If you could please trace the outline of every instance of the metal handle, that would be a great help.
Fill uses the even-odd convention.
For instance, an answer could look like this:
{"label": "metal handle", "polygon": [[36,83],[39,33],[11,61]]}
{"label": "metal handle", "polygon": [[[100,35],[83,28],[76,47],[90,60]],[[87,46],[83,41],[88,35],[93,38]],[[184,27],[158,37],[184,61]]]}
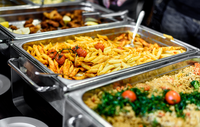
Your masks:
{"label": "metal handle", "polygon": [[127,14],[128,12],[128,10],[126,10],[124,11],[117,12],[106,14],[102,14],[101,17],[110,17],[119,16],[123,16]]}
{"label": "metal handle", "polygon": [[80,115],[74,116],[68,119],[68,124],[67,122],[68,126],[69,127],[81,127],[80,123],[80,119],[83,117],[82,114],[78,114]]}
{"label": "metal handle", "polygon": [[[22,77],[26,81],[31,84],[31,86],[35,88],[37,91],[41,92],[45,92],[49,90],[53,90],[57,88],[58,88],[58,83],[54,82],[49,82],[52,81],[53,81],[53,80],[49,78],[49,80],[43,79],[42,80],[44,80],[48,81],[48,82],[54,84],[51,86],[38,86],[34,81],[38,82],[42,79],[40,77],[42,76],[33,75],[32,73],[36,72],[34,71],[39,71],[36,67],[32,66],[31,65],[33,64],[24,58],[20,57],[18,58],[12,58],[8,60],[8,65]],[[13,63],[19,62],[20,65],[20,61],[22,61],[27,65],[29,65],[29,68],[23,67],[25,66],[20,66],[20,68],[19,68]],[[26,73],[29,72],[29,75]]]}
{"label": "metal handle", "polygon": [[41,76],[47,76],[45,77],[54,76],[62,75],[66,75],[68,74],[55,73],[47,73],[37,72],[36,70],[35,74]]}

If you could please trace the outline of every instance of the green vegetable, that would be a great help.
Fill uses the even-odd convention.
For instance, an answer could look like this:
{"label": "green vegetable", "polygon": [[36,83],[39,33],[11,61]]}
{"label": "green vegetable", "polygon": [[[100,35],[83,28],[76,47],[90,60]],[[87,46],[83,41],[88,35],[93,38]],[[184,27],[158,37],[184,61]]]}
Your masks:
{"label": "green vegetable", "polygon": [[199,89],[200,85],[199,81],[195,80],[194,80],[191,82],[190,83],[195,89]]}
{"label": "green vegetable", "polygon": [[152,127],[157,127],[159,124],[155,118],[154,121],[152,123]]}
{"label": "green vegetable", "polygon": [[[156,112],[154,111],[161,110],[165,112],[173,112],[169,109],[170,107],[170,105],[165,101],[165,97],[166,93],[170,90],[164,90],[161,95],[162,96],[156,96],[152,95],[151,98],[147,97],[150,94],[146,91],[142,92],[139,89],[135,88],[131,88],[130,90],[136,93],[137,99],[136,101],[132,102],[127,99],[126,99],[121,96],[124,91],[124,90],[121,91],[114,94],[113,94],[106,92],[102,93],[101,104],[99,104],[95,110],[95,111],[101,115],[107,116],[111,116],[118,115],[120,111],[125,113],[129,111],[123,109],[124,106],[129,105],[131,106],[137,116],[143,116],[147,113]],[[183,111],[189,103],[190,104],[194,104],[198,107],[200,107],[200,103],[199,99],[200,97],[200,93],[197,91],[195,91],[189,94],[179,93],[181,97],[181,102],[177,104],[174,104],[177,117],[180,117],[185,118],[185,113],[184,115]],[[116,108],[118,105],[119,109],[117,112]]]}
{"label": "green vegetable", "polygon": [[117,93],[113,95],[107,92],[105,92],[103,93],[101,101],[102,103],[98,105],[98,107],[94,110],[97,112],[101,115],[109,116],[113,116],[118,114],[117,110],[116,112],[116,107],[119,106],[121,112],[128,112],[123,110],[123,107],[127,105],[130,105],[137,115],[144,115],[147,113],[152,112],[158,110],[162,110],[167,112],[167,111],[171,112],[168,104],[164,102],[165,95],[167,91],[165,91],[163,92],[163,96],[153,96],[150,98],[147,97],[149,93],[147,91],[143,92],[136,88],[129,89],[132,91],[136,94],[137,98],[137,100],[133,102],[129,101],[129,100],[122,97],[122,93],[125,91],[117,92]]}
{"label": "green vegetable", "polygon": [[200,94],[198,91],[195,91],[189,94],[186,94],[180,93],[181,98],[181,102],[175,105],[175,109],[177,116],[177,117],[181,117],[183,118],[185,117],[185,113],[184,115],[183,111],[186,107],[188,104],[195,104],[197,107],[200,106],[200,100],[199,102]]}

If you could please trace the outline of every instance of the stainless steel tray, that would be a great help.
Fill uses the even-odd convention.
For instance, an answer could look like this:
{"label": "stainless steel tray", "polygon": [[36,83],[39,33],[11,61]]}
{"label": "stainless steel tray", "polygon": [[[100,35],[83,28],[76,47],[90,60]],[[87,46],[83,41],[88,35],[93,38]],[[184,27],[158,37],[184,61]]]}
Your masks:
{"label": "stainless steel tray", "polygon": [[[39,22],[43,15],[43,12],[49,12],[55,9],[57,9],[58,12],[67,11],[79,10],[92,11],[102,12],[100,13],[105,14],[113,12],[113,11],[107,9],[95,4],[88,2],[72,2],[68,3],[65,3],[52,5],[34,6],[14,7],[10,7],[2,8],[0,11],[0,17],[11,24],[19,26],[23,25],[27,19],[32,18],[35,20],[32,22]],[[103,23],[98,25],[92,26],[87,26],[75,28],[66,29],[43,32],[25,35],[26,34],[16,34],[10,31],[1,25],[0,24],[0,29],[12,37],[12,39],[16,39],[14,40],[21,39],[34,37],[48,35],[53,35],[58,33],[69,32],[79,31],[83,29],[93,29],[110,26],[114,25],[118,25],[124,22],[125,21],[119,21],[118,19],[112,18],[106,18],[108,22],[109,23]]]}
{"label": "stainless steel tray", "polygon": [[[177,61],[166,64],[158,67],[154,66],[149,70],[144,70],[140,72],[133,74],[125,76],[123,76],[115,80],[110,81],[97,84],[95,85],[97,86],[88,87],[66,94],[66,100],[67,100],[72,103],[73,103],[74,107],[78,108],[79,113],[75,113],[78,115],[76,116],[80,116],[84,117],[85,116],[90,117],[91,121],[98,122],[98,126],[110,127],[112,126],[99,115],[96,113],[85,104],[84,101],[85,100],[92,95],[100,91],[108,90],[112,90],[113,89],[113,85],[111,83],[117,82],[119,81],[124,83],[124,85],[127,83],[136,84],[134,83],[143,82],[152,79],[158,76],[162,76],[163,75],[189,66],[192,65],[197,62],[199,63],[200,61],[200,56],[195,56],[197,55],[193,56],[177,60]],[[72,119],[73,119],[75,123],[77,117],[71,117],[71,118],[67,120],[68,122],[66,123],[70,124]]]}
{"label": "stainless steel tray", "polygon": [[[180,46],[186,49],[186,52],[172,56],[164,58],[150,62],[135,66],[124,69],[110,73],[94,77],[81,80],[72,80],[61,78],[62,77],[57,77],[57,79],[61,81],[67,86],[68,90],[69,91],[70,91],[84,87],[89,85],[93,85],[99,83],[103,81],[107,81],[118,78],[126,74],[133,73],[142,69],[144,69],[148,70],[150,65],[157,65],[157,66],[168,63],[174,60],[194,54],[198,51],[198,49],[192,46],[188,45],[183,42],[176,40],[172,41],[162,36],[162,34],[148,29],[144,27],[140,28],[138,32],[145,41],[152,43],[158,43],[159,45],[172,46]],[[74,36],[89,36],[94,37],[98,34],[105,35],[113,37],[117,36],[119,33],[123,33],[129,31],[133,31],[135,26],[128,24],[126,25],[118,26],[105,28],[101,29],[91,30],[81,31],[74,33],[67,33],[59,34],[52,36],[44,36],[39,38],[35,38],[13,41],[11,42],[11,46],[21,55],[22,55],[26,57],[34,63],[35,65],[40,67],[44,72],[47,72],[52,73],[52,71],[45,66],[28,53],[23,47],[30,45],[49,42],[53,43],[56,42],[62,42],[68,39],[74,38]]]}

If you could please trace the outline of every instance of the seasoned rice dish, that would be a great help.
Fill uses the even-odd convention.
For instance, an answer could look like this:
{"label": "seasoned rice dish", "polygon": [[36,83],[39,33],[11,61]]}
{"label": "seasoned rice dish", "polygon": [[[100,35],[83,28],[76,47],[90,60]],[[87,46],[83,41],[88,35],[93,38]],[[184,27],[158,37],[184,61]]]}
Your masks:
{"label": "seasoned rice dish", "polygon": [[113,90],[105,91],[102,90],[97,93],[92,95],[84,101],[87,106],[92,109],[108,122],[115,127],[200,127],[200,88],[200,64],[195,62],[194,66],[189,66],[180,70],[166,74],[144,82],[135,84],[127,83],[126,86],[121,86],[121,81],[113,83],[114,88]]}

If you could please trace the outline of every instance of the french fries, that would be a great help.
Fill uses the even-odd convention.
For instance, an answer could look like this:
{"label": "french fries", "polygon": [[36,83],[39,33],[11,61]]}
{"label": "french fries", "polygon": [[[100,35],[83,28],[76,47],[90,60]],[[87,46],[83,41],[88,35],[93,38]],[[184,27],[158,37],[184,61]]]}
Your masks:
{"label": "french fries", "polygon": [[[81,80],[83,79],[105,74],[116,71],[133,66],[134,66],[159,59],[171,56],[177,54],[185,52],[185,50],[181,47],[172,47],[174,46],[166,47],[161,47],[157,44],[148,43],[137,34],[134,41],[134,47],[123,47],[127,44],[130,44],[132,37],[132,32],[128,31],[127,33],[124,33],[118,36],[113,40],[109,40],[108,36],[99,35],[95,38],[93,38],[86,36],[75,37],[74,39],[70,40],[66,40],[66,42],[62,42],[53,44],[52,43],[46,44],[42,44],[30,46],[27,47],[27,52],[41,62],[51,70],[56,73],[62,73],[66,75],[60,75],[60,76],[67,79],[77,80]],[[86,52],[85,56],[79,56],[80,54],[78,52],[79,48],[81,51],[82,49]],[[98,43],[103,44],[103,49],[98,49],[94,46]],[[59,60],[64,60],[63,62],[59,62]],[[49,52],[54,50],[56,52]],[[62,66],[60,63],[63,63]]]}

